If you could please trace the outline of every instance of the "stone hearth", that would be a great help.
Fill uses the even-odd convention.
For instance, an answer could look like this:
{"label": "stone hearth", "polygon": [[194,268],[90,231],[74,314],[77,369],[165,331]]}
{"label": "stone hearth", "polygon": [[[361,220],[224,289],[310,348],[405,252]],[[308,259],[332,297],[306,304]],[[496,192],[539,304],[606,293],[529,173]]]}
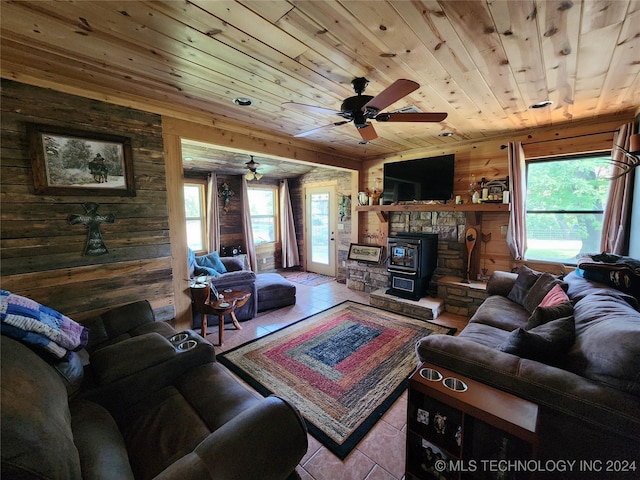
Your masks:
{"label": "stone hearth", "polygon": [[385,293],[387,289],[379,289],[370,293],[370,304],[378,307],[387,310],[406,315],[412,317],[427,320],[432,320],[437,318],[440,313],[444,311],[444,303],[441,299],[428,297],[424,297],[419,300],[414,300],[406,299],[391,295]]}

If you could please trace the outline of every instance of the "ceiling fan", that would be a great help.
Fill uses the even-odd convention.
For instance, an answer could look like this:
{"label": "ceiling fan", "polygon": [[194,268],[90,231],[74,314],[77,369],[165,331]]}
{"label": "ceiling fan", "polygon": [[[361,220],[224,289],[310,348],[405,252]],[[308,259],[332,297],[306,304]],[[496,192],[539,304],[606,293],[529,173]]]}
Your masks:
{"label": "ceiling fan", "polygon": [[291,102],[286,102],[282,104],[284,106],[313,112],[340,116],[346,120],[333,123],[297,134],[294,137],[304,137],[324,129],[346,124],[353,121],[365,143],[378,137],[372,124],[368,120],[373,119],[380,122],[441,122],[447,117],[447,113],[402,113],[398,112],[380,113],[384,109],[395,102],[419,88],[419,84],[413,81],[400,78],[376,96],[363,95],[365,89],[369,82],[365,77],[358,77],[351,82],[356,95],[344,100],[339,111],[329,109],[321,107]]}

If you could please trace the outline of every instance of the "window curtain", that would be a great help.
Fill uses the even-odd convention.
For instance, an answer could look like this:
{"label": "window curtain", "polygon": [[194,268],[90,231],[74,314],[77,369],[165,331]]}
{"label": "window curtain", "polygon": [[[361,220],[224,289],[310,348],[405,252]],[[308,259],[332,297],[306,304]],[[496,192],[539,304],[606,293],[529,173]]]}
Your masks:
{"label": "window curtain", "polygon": [[[631,208],[634,175],[633,171],[611,181],[607,202],[604,209],[601,251],[622,255],[627,253],[628,246],[626,245]],[[630,138],[633,132],[633,123],[628,123],[621,126],[614,135],[612,151],[612,159],[620,162],[629,163],[629,159],[617,146],[629,151],[630,147]]]}
{"label": "window curtain", "polygon": [[288,181],[285,179],[280,182],[280,189],[279,193],[280,199],[279,203],[280,207],[280,227],[282,251],[282,267],[286,268],[300,265],[299,254],[292,208],[288,185]]}
{"label": "window curtain", "polygon": [[507,235],[507,244],[510,251],[515,260],[524,260],[524,256],[527,248],[526,217],[526,197],[527,193],[525,157],[521,142],[509,142],[508,149],[509,173],[509,185],[511,204],[510,214]]}
{"label": "window curtain", "polygon": [[220,248],[220,233],[219,210],[219,204],[217,192],[217,178],[215,173],[211,172],[208,177],[207,190],[207,205],[206,226],[206,230],[208,242],[208,252],[219,252]]}
{"label": "window curtain", "polygon": [[246,179],[244,175],[242,175],[241,180],[242,197],[243,207],[242,211],[243,213],[243,220],[242,224],[243,228],[243,234],[245,239],[246,251],[252,271],[257,272],[257,261],[253,237],[249,200],[248,195],[248,187]]}

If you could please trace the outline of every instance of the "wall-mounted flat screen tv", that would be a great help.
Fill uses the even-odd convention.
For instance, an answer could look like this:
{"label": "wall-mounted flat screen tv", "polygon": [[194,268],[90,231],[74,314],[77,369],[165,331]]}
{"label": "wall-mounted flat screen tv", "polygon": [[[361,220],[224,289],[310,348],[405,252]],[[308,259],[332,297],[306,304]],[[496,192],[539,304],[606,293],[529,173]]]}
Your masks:
{"label": "wall-mounted flat screen tv", "polygon": [[455,154],[446,155],[384,164],[383,203],[388,204],[399,202],[433,200],[450,200],[453,195]]}

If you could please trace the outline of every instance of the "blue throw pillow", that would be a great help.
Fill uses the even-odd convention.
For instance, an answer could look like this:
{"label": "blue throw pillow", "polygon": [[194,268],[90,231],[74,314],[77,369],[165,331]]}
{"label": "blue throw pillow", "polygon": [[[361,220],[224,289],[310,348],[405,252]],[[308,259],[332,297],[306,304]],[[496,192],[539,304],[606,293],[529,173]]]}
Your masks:
{"label": "blue throw pillow", "polygon": [[220,258],[218,252],[214,252],[201,256],[197,256],[195,260],[198,266],[205,268],[214,270],[218,274],[222,274],[227,272],[227,270]]}

